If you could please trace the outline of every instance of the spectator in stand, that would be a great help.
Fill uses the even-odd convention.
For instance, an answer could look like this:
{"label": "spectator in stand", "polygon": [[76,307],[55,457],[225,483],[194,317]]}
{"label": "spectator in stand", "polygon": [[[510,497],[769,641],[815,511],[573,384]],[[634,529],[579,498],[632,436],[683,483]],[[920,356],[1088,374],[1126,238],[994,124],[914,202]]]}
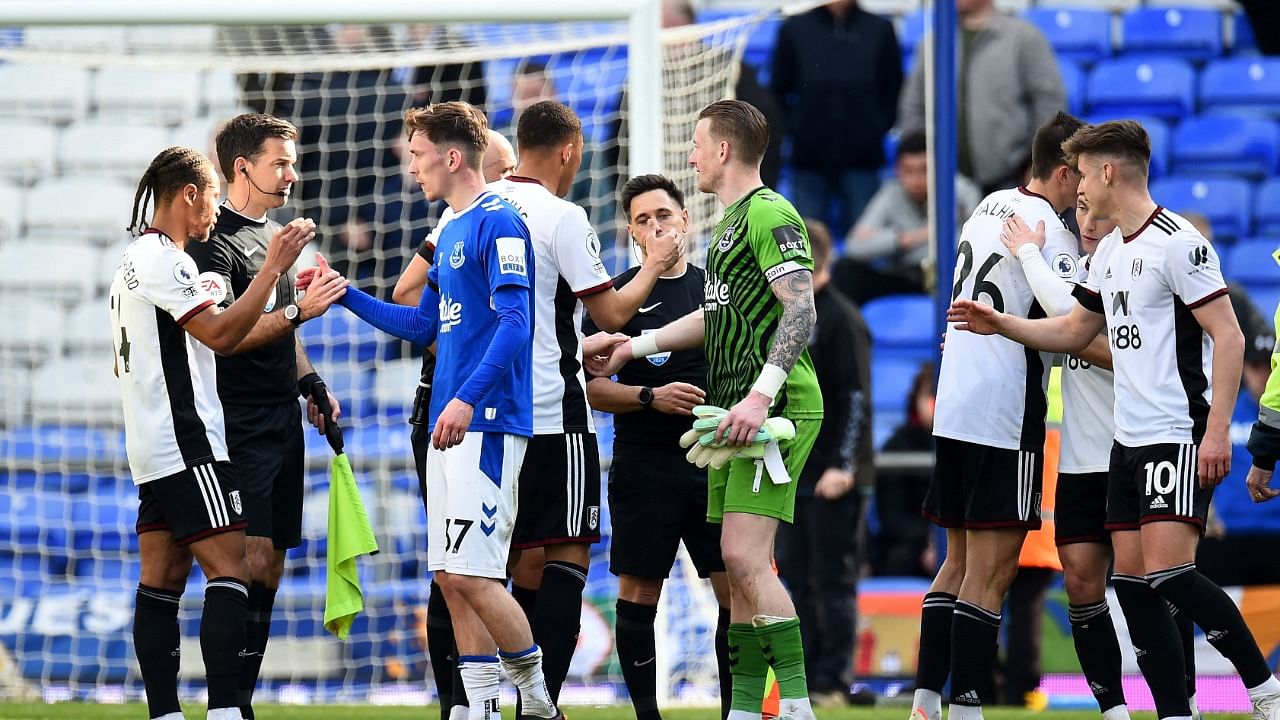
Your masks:
{"label": "spectator in stand", "polygon": [[822,391],[825,414],[818,437],[798,480],[794,523],[779,525],[776,553],[780,575],[790,588],[800,617],[810,695],[819,705],[842,705],[849,701],[856,622],[855,599],[864,536],[862,488],[874,488],[874,465],[871,439],[870,368],[871,338],[869,329],[856,307],[830,284],[831,234],[824,224],[810,219],[805,222],[814,257],[814,294],[817,319],[809,340],[809,349]]}
{"label": "spectator in stand", "polygon": [[[1054,53],[1040,31],[1024,20],[997,12],[991,0],[955,0],[960,24],[957,100],[958,172],[974,180],[985,194],[1025,183],[1032,137],[1040,125],[1065,107],[1065,91]],[[916,54],[916,60],[901,97],[900,128],[903,133],[922,130],[926,127],[924,52]]]}
{"label": "spectator in stand", "polygon": [[876,508],[880,532],[873,545],[872,569],[876,576],[910,576],[932,578],[936,570],[931,527],[921,516],[921,508],[930,482],[933,445],[932,435],[935,395],[933,363],[925,362],[914,379],[906,400],[907,421],[895,430],[881,449],[886,453],[914,453],[927,454],[928,465],[915,469],[881,469],[877,472],[875,486]]}
{"label": "spectator in stand", "polygon": [[[833,281],[844,294],[860,306],[879,296],[902,293],[925,293],[929,285],[925,276],[929,257],[928,180],[928,157],[925,134],[914,132],[904,136],[898,146],[894,178],[880,187],[846,239],[843,258],[837,262],[833,271]],[[982,199],[977,187],[965,177],[956,177],[957,218],[967,218]]]}
{"label": "spectator in stand", "polygon": [[[844,236],[877,190],[879,169],[884,165],[883,138],[896,121],[899,94],[902,84],[902,63],[896,35],[890,21],[861,9],[855,0],[839,0],[788,18],[779,30],[772,68],[772,91],[785,112],[787,134],[791,142],[791,165],[794,171],[792,196],[801,215],[826,220],[836,236]],[[828,211],[833,198],[839,207],[834,219]]]}

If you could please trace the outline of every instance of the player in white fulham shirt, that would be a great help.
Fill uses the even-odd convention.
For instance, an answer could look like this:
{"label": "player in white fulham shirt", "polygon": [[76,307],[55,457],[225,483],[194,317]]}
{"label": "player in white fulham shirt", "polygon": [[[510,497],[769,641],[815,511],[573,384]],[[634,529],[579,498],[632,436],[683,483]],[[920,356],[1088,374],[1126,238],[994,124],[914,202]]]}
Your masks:
{"label": "player in white fulham shirt", "polygon": [[[1073,642],[1084,674],[1106,720],[1121,720],[1129,717],[1121,682],[1121,653],[1104,592],[1113,556],[1106,524],[1109,457],[1114,438],[1114,397],[1110,347],[1106,333],[1098,334],[1084,351],[1063,357],[1061,391],[1063,411],[1055,515],[1055,539],[1063,570]],[[1182,692],[1187,693],[1192,715],[1198,715],[1194,702],[1195,684],[1193,630],[1189,615],[1174,612],[1183,652],[1174,652],[1164,637],[1152,636],[1168,629],[1157,602],[1154,606],[1142,602],[1146,581],[1141,577],[1116,573],[1113,581],[1135,646],[1143,648],[1163,648],[1164,652],[1145,652],[1137,661],[1151,688],[1161,717],[1184,715]],[[1114,221],[1094,218],[1083,198],[1077,198],[1076,216],[1083,253],[1075,279],[1063,279],[1050,269],[1037,249],[1043,242],[1044,227],[1033,229],[1016,216],[1006,221],[1001,239],[1019,259],[1038,300],[1050,316],[1066,316],[1077,303],[1071,294],[1075,282],[1086,282],[1090,261],[1102,238],[1116,229]]]}
{"label": "player in white fulham shirt", "polygon": [[[1064,144],[1064,150],[1082,174],[1080,193],[1096,217],[1116,221],[1117,229],[1104,238],[1090,264],[1088,279],[1074,291],[1079,304],[1066,316],[1037,321],[1015,317],[971,300],[955,301],[948,317],[958,328],[984,334],[999,333],[1020,343],[1054,352],[1079,352],[1105,327],[1109,336],[1115,375],[1115,439],[1109,463],[1107,527],[1112,533],[1116,573],[1147,579],[1146,590],[1139,589],[1155,618],[1162,598],[1193,618],[1214,647],[1235,666],[1251,696],[1256,720],[1280,718],[1280,687],[1231,598],[1195,569],[1195,553],[1212,492],[1230,469],[1229,423],[1240,381],[1243,342],[1212,245],[1184,219],[1154,203],[1146,184],[1151,142],[1142,127],[1134,121],[1115,121],[1083,129]],[[1177,640],[1171,620],[1164,627],[1166,642]],[[1169,652],[1142,646],[1147,653]]]}
{"label": "player in white fulham shirt", "polygon": [[[941,691],[950,673],[953,720],[978,717],[994,665],[1002,601],[1017,571],[1019,553],[1027,530],[1039,528],[1048,357],[1002,338],[981,337],[948,329],[939,379],[934,427],[936,460],[934,475],[924,503],[924,515],[947,530],[948,553],[923,601],[916,689],[912,717],[940,720]],[[1077,242],[1058,215],[1073,205],[1079,176],[1065,164],[1060,144],[1082,125],[1078,119],[1061,112],[1038,129],[1032,145],[1032,180],[1025,186],[988,194],[964,225],[958,245],[952,298],[980,299],[1019,317],[1044,317],[1018,261],[1000,242],[1001,224],[1016,214],[1048,228],[1042,255],[1061,277],[1073,277],[1077,266]]]}
{"label": "player in white fulham shirt", "polygon": [[[238,301],[221,313],[207,290],[197,283],[197,265],[183,250],[189,242],[206,242],[215,222],[219,183],[209,160],[190,148],[172,147],[156,156],[140,180],[133,208],[131,230],[140,235],[126,250],[112,281],[110,298],[115,370],[122,396],[129,466],[141,500],[137,524],[142,568],[135,604],[134,639],[152,718],[181,719],[176,691],[179,633],[176,613],[193,554],[208,578],[199,636],[208,685],[209,720],[238,719],[237,684],[246,637],[248,568],[241,497],[229,465],[222,408],[217,394],[214,352],[229,353],[250,333],[279,277],[289,269],[314,233],[314,224],[298,221],[278,232],[268,247],[263,270]],[[146,219],[147,205],[154,200],[154,215],[149,224]]]}
{"label": "player in white fulham shirt", "polygon": [[599,456],[582,367],[581,329],[584,304],[596,326],[612,333],[625,325],[652,291],[659,277],[678,261],[683,249],[674,235],[651,244],[645,262],[633,280],[617,291],[600,258],[600,243],[583,210],[565,199],[581,163],[583,140],[581,122],[571,109],[556,101],[540,101],[522,111],[517,126],[518,166],[513,174],[488,186],[517,208],[529,227],[535,260],[533,363],[533,434],[520,475],[518,511],[511,547],[515,551],[545,547],[545,562],[540,573],[515,573],[513,585],[518,600],[530,615],[534,638],[543,649],[546,683],[553,699],[557,699],[577,643],[590,544],[600,540],[600,477]]}

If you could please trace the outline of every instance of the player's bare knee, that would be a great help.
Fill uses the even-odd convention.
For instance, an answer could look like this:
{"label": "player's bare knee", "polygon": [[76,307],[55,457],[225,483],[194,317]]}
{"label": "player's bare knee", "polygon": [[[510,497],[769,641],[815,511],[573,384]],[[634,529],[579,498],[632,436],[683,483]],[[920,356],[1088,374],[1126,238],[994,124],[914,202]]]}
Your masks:
{"label": "player's bare knee", "polygon": [[564,544],[552,545],[545,548],[545,561],[550,562],[570,562],[582,567],[588,567],[590,559],[590,545],[585,543],[566,543]]}
{"label": "player's bare knee", "polygon": [[1064,556],[1063,562],[1064,582],[1064,588],[1071,604],[1087,604],[1097,602],[1105,597],[1106,577],[1105,568],[1100,574],[1092,564],[1077,563],[1073,566]]}
{"label": "player's bare knee", "polygon": [[623,600],[641,605],[656,606],[660,598],[663,583],[661,579],[622,575],[619,579],[618,597]]}

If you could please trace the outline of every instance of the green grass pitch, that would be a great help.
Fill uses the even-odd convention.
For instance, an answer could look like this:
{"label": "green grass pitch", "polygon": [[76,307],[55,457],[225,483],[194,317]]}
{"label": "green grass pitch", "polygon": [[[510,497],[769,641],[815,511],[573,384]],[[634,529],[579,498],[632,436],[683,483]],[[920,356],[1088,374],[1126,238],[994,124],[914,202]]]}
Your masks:
{"label": "green grass pitch", "polygon": [[[388,706],[301,706],[263,705],[255,711],[258,720],[365,720],[374,715],[379,720],[436,720],[440,714],[434,706],[418,707]],[[92,705],[83,703],[35,704],[7,704],[0,702],[0,720],[110,720],[119,719],[137,720],[146,718],[146,707],[140,704],[120,705]],[[817,709],[818,720],[906,720],[908,711],[903,704],[876,708]],[[987,720],[1099,720],[1099,713],[1086,711],[1053,711],[1033,712],[1019,709],[991,708],[983,712]],[[565,708],[569,720],[635,720],[629,706],[595,707],[571,706]],[[712,708],[669,709],[663,712],[665,720],[718,720],[718,711]],[[202,719],[205,715],[202,707],[190,705],[184,709],[188,720]],[[1135,713],[1135,720],[1154,720],[1154,713]],[[1243,720],[1246,715],[1215,715],[1215,718]],[[506,708],[507,717],[512,718],[512,708]]]}

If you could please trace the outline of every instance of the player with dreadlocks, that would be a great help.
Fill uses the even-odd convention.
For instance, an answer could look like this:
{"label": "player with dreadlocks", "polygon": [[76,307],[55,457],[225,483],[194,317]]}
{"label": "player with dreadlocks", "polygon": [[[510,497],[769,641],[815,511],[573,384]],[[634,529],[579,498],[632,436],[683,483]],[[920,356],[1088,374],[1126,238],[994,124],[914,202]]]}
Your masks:
{"label": "player with dreadlocks", "polygon": [[[125,251],[110,290],[115,369],[122,396],[128,460],[140,503],[137,529],[142,568],[135,604],[134,641],[152,718],[182,719],[176,688],[179,659],[178,606],[194,556],[208,579],[200,629],[201,650],[207,676],[209,720],[238,720],[241,716],[237,703],[237,683],[246,636],[248,568],[241,501],[227,453],[222,407],[217,396],[214,353],[230,353],[249,333],[280,276],[289,269],[315,231],[310,221],[296,221],[280,231],[268,247],[263,269],[239,299],[222,313],[209,293],[198,284],[196,264],[184,251],[188,243],[207,241],[215,220],[220,185],[209,160],[190,148],[170,147],[157,155],[139,181],[129,230],[138,237]],[[148,205],[155,206],[148,221]]]}

